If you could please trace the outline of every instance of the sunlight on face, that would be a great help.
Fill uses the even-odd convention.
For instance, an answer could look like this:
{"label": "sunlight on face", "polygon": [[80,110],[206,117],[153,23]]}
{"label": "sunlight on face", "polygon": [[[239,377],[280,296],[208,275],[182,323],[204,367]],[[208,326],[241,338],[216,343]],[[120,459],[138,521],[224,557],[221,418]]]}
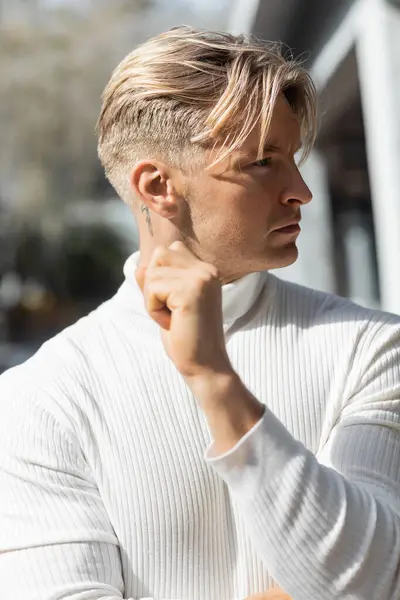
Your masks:
{"label": "sunlight on face", "polygon": [[[287,266],[297,259],[296,241],[300,231],[301,206],[308,203],[312,198],[311,193],[300,175],[295,158],[300,146],[300,130],[298,122],[283,94],[276,103],[263,158],[257,161],[259,132],[255,129],[242,147],[221,163],[203,170],[187,182],[191,226],[193,234],[188,236],[187,242],[200,257],[216,265],[227,278],[233,279],[250,272]],[[215,158],[211,152],[207,164],[212,164]]]}

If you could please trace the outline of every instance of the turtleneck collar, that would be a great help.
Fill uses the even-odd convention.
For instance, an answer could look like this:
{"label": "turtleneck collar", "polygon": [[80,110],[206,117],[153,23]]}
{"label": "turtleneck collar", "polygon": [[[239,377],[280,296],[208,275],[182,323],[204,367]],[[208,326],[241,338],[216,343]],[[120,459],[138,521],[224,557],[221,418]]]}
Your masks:
{"label": "turtleneck collar", "polygon": [[[267,272],[255,272],[247,275],[231,283],[227,284],[222,287],[223,318],[224,325],[228,326],[232,323],[246,314],[255,303],[265,283]],[[124,267],[124,272],[126,283],[136,294],[140,294],[140,305],[144,311],[144,305],[141,292],[135,278],[135,273],[139,260],[139,252],[134,252],[126,261]]]}

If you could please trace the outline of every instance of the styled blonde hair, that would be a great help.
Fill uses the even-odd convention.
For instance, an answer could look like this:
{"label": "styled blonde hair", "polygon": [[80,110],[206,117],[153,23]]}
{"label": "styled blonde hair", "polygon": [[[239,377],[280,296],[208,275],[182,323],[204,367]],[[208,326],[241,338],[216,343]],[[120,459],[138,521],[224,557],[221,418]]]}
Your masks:
{"label": "styled blonde hair", "polygon": [[99,156],[108,178],[120,196],[129,204],[132,200],[129,188],[129,172],[136,161],[142,158],[159,158],[184,169],[199,164],[204,149],[218,145],[217,163],[241,146],[255,126],[260,124],[259,160],[267,138],[275,101],[280,93],[284,94],[298,119],[301,128],[303,161],[311,150],[316,134],[316,95],[314,85],[307,71],[290,56],[285,56],[282,45],[260,41],[253,37],[218,32],[198,31],[182,25],[165,32],[147,41],[125,57],[115,70],[103,93],[101,111],[97,125]]}

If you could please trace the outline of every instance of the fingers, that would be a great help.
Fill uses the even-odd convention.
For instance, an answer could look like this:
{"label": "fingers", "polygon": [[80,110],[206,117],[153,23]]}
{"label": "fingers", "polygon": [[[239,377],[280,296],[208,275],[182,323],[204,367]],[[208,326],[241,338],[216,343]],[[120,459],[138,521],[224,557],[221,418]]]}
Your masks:
{"label": "fingers", "polygon": [[176,295],[180,290],[182,286],[182,277],[180,269],[169,267],[140,267],[136,272],[136,278],[144,296],[145,307],[150,316],[164,329],[169,329],[171,321],[171,312],[174,307],[174,299]]}
{"label": "fingers", "polygon": [[168,248],[161,246],[157,247],[154,251],[148,267],[163,266],[172,266],[177,268],[194,269],[198,269],[200,273],[206,273],[217,279],[219,278],[218,270],[212,265],[202,261],[195,256],[183,242],[177,241],[171,244]]}
{"label": "fingers", "polygon": [[154,279],[146,278],[143,291],[146,310],[158,325],[164,329],[169,329],[171,321],[171,312],[167,305],[171,290],[172,282],[166,278],[160,279]]}
{"label": "fingers", "polygon": [[137,267],[135,273],[135,277],[138,284],[144,294],[146,281],[150,279],[155,279],[159,278],[164,279],[173,278],[177,278],[181,276],[181,272],[178,267],[159,266],[149,265],[148,267],[142,266]]}
{"label": "fingers", "polygon": [[173,303],[173,294],[179,292],[182,287],[181,278],[179,275],[175,275],[176,270],[167,267],[165,268],[156,268],[148,269],[145,280],[144,289],[146,308],[150,311],[159,310],[167,306],[171,310],[175,307]]}
{"label": "fingers", "polygon": [[175,242],[168,247],[159,246],[154,251],[148,267],[161,266],[172,266],[180,268],[190,268],[199,262],[196,256],[181,242]]}
{"label": "fingers", "polygon": [[197,258],[182,241],[174,241],[169,247],[170,250],[180,252],[189,258],[193,258],[197,260]]}
{"label": "fingers", "polygon": [[135,274],[136,280],[144,296],[146,309],[152,318],[164,329],[169,329],[171,322],[171,312],[178,307],[194,306],[198,299],[202,297],[205,285],[210,289],[210,284],[218,283],[218,271],[214,266],[201,261],[181,242],[174,242],[169,248],[163,247],[156,248],[147,267],[139,266]]}

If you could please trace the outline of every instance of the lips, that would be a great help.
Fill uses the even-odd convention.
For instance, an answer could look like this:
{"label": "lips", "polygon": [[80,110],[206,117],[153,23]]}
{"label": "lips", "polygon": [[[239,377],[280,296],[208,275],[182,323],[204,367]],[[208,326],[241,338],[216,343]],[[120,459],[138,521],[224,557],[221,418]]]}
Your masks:
{"label": "lips", "polygon": [[287,234],[292,234],[299,233],[301,230],[299,223],[300,222],[294,222],[292,223],[287,225],[280,228],[275,229],[274,232],[278,233]]}

